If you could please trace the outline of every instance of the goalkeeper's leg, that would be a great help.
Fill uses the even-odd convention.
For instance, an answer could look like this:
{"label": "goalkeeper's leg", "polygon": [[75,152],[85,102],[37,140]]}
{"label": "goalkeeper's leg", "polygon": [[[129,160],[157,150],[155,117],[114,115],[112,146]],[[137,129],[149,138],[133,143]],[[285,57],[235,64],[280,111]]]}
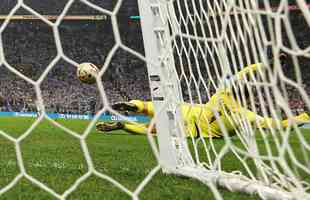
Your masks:
{"label": "goalkeeper's leg", "polygon": [[[303,125],[305,123],[309,123],[310,121],[310,116],[306,113],[302,113],[298,115],[293,117],[293,118],[280,121],[280,125],[285,128],[289,126],[290,122],[291,121],[295,122],[298,126],[301,125]],[[278,120],[277,120],[270,118],[264,118],[259,122],[258,126],[262,128],[275,127],[276,127]]]}
{"label": "goalkeeper's leg", "polygon": [[[277,126],[277,122],[279,122],[281,126],[285,128],[289,126],[289,121],[294,121],[298,126],[310,122],[310,117],[307,113],[303,113],[299,115],[295,116],[291,119],[282,120],[278,120],[268,117],[263,117],[251,111],[247,110],[244,114],[248,121],[252,124],[256,124],[257,127],[264,128],[272,128]],[[231,136],[235,135],[238,128],[238,126],[242,126],[234,119],[233,115],[221,115],[218,119],[209,124],[209,129],[207,133],[205,132],[201,132],[200,136],[205,137],[220,138],[224,135],[222,134],[223,130],[219,127],[221,122],[224,126],[226,130],[228,135]]]}
{"label": "goalkeeper's leg", "polygon": [[310,117],[307,113],[303,113],[297,116],[295,116],[291,119],[287,119],[282,121],[268,117],[265,117],[261,116],[254,112],[245,108],[238,103],[233,96],[228,93],[222,93],[222,94],[218,96],[217,101],[221,102],[221,104],[217,106],[213,107],[218,109],[219,114],[223,116],[231,119],[236,118],[233,116],[240,116],[241,118],[244,117],[251,123],[257,125],[257,127],[265,128],[272,127],[276,127],[276,125],[280,123],[280,126],[284,127],[284,128],[289,126],[289,121],[292,120],[299,125],[306,123],[310,121]]}
{"label": "goalkeeper's leg", "polygon": [[240,106],[241,107],[234,107],[230,110],[229,105],[225,104],[226,110],[226,112],[222,111],[221,112],[224,116],[233,120],[234,116],[238,116],[238,114],[241,118],[244,117],[252,124],[254,124],[258,127],[263,128],[268,128],[277,127],[277,124],[285,128],[289,126],[290,121],[294,121],[297,125],[301,125],[305,123],[309,123],[310,121],[310,116],[306,113],[301,113],[300,115],[294,116],[290,119],[282,120],[275,119],[270,117],[264,117],[254,112]]}
{"label": "goalkeeper's leg", "polygon": [[[129,122],[122,122],[118,121],[120,122],[98,122],[96,125],[96,129],[101,132],[108,133],[115,130],[124,130],[130,133],[135,134],[140,134],[144,135],[147,134],[148,124],[144,124],[142,123],[138,124],[134,124]],[[152,132],[154,134],[156,133],[155,129],[153,129]]]}

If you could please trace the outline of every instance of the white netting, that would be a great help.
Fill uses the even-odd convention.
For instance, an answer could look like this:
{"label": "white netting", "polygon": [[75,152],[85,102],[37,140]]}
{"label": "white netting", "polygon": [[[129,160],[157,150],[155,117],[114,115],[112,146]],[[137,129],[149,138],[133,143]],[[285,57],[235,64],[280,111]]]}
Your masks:
{"label": "white netting", "polygon": [[[64,52],[59,31],[59,27],[70,8],[77,1],[73,0],[69,0],[66,4],[60,15],[58,16],[56,21],[50,21],[46,18],[24,3],[23,0],[19,0],[1,25],[0,31],[1,37],[0,47],[1,51],[0,56],[2,65],[22,79],[34,86],[37,98],[36,105],[41,113],[32,125],[23,134],[16,138],[2,130],[0,130],[0,135],[14,144],[16,153],[17,164],[20,171],[10,183],[0,189],[0,196],[13,188],[24,178],[53,196],[58,199],[65,199],[71,194],[85,181],[91,176],[93,175],[110,183],[115,187],[127,194],[134,199],[138,199],[138,196],[144,187],[160,169],[159,165],[155,166],[144,179],[135,190],[131,191],[113,178],[96,170],[93,163],[88,147],[86,143],[86,139],[101,114],[108,110],[112,111],[109,105],[107,97],[104,91],[104,86],[101,81],[101,77],[109,66],[113,56],[118,49],[122,49],[143,60],[145,60],[143,56],[122,44],[116,16],[122,4],[122,0],[117,2],[112,11],[98,6],[86,0],[78,1],[106,16],[110,17],[114,35],[115,44],[106,57],[105,62],[102,66],[100,74],[98,78],[98,87],[100,91],[100,95],[103,100],[105,106],[98,112],[92,121],[81,135],[76,132],[71,130],[48,116],[45,107],[40,86],[49,73],[58,61],[62,59],[75,66],[78,66],[78,63],[66,56]],[[60,194],[39,180],[29,174],[24,164],[24,159],[21,150],[21,144],[43,120],[47,120],[52,124],[68,134],[72,137],[78,139],[85,159],[87,164],[87,172],[76,180],[66,191]],[[4,51],[3,38],[3,34],[11,20],[12,16],[14,16],[19,9],[23,9],[27,11],[32,15],[38,18],[52,28],[55,42],[57,50],[57,54],[49,64],[37,80],[32,80],[16,69],[7,62]],[[35,163],[34,167],[42,167],[41,163]],[[61,166],[56,166],[56,168],[61,168]]]}
{"label": "white netting", "polygon": [[[287,1],[203,1],[199,0],[185,1],[175,0],[166,4],[159,12],[162,20],[167,19],[171,37],[165,39],[172,42],[172,52],[178,77],[178,83],[182,89],[183,101],[191,104],[190,109],[195,110],[195,106],[199,105],[205,107],[195,114],[188,111],[183,118],[188,128],[192,122],[188,117],[194,118],[194,128],[189,128],[185,131],[185,135],[193,135],[189,146],[193,148],[193,157],[197,166],[203,166],[207,169],[205,178],[201,169],[196,171],[188,162],[186,157],[182,164],[182,156],[179,156],[181,169],[176,172],[197,178],[209,184],[213,182],[232,190],[257,193],[263,198],[284,199],[309,199],[309,146],[309,140],[306,133],[298,128],[299,123],[293,116],[309,110],[309,98],[306,91],[308,82],[306,72],[302,70],[309,64],[309,47],[303,34],[309,34],[310,16],[308,6],[305,1],[296,1],[294,7]],[[258,63],[259,70],[249,70],[247,75],[240,75],[240,71],[246,67]],[[219,135],[225,139],[225,145],[218,146],[219,141],[204,136],[213,134],[216,139]],[[303,107],[299,109],[293,108],[291,101],[297,99],[302,103]],[[228,103],[227,91],[229,91],[238,105]],[[227,166],[227,160],[231,160],[231,164]],[[280,122],[287,118],[289,122]],[[166,52],[171,52],[169,45]],[[254,117],[252,111],[259,115]],[[209,118],[210,112],[215,116]],[[267,189],[277,189],[272,192]],[[298,13],[294,12],[297,6]]]}
{"label": "white netting", "polygon": [[[250,89],[250,100],[245,99],[243,91],[238,98],[242,105],[258,113],[262,116],[269,116],[275,119],[281,118],[278,112],[282,111],[284,117],[292,118],[293,113],[288,104],[289,97],[287,87],[296,89],[308,109],[310,105],[310,101],[303,87],[303,79],[299,57],[309,58],[309,47],[301,47],[293,31],[292,24],[289,19],[291,13],[288,1],[282,1],[275,4],[280,7],[276,10],[271,9],[270,1],[264,1],[260,4],[256,1],[206,1],[198,0],[178,1],[165,1],[155,0],[148,3],[153,9],[162,4],[168,12],[168,16],[158,13],[164,23],[168,22],[172,37],[160,42],[172,42],[176,70],[179,76],[179,84],[182,88],[184,102],[202,104],[206,103],[222,84],[224,76],[236,74],[242,67],[255,63],[261,62],[268,69],[260,71],[258,76],[252,75],[245,85]],[[1,26],[0,61],[6,68],[34,86],[38,100],[38,106],[43,113],[24,134],[16,138],[0,130],[1,136],[14,143],[20,173],[8,184],[0,190],[0,195],[12,189],[23,177],[59,199],[65,199],[92,175],[108,181],[134,199],[138,199],[138,195],[152,178],[160,169],[159,165],[154,167],[133,192],[109,176],[96,170],[86,142],[86,138],[99,117],[104,111],[108,110],[116,114],[109,106],[105,87],[100,79],[109,67],[112,59],[117,50],[121,49],[150,64],[141,54],[127,47],[122,43],[116,16],[123,2],[119,0],[112,11],[100,7],[86,0],[79,1],[86,5],[111,18],[115,43],[106,58],[97,81],[101,97],[104,103],[104,108],[100,110],[82,135],[67,128],[47,116],[45,110],[40,86],[48,73],[60,59],[77,66],[76,62],[64,54],[58,28],[75,0],[69,0],[62,12],[55,22],[51,22],[19,0]],[[222,195],[215,185],[217,184],[232,190],[242,190],[251,193],[260,193],[254,185],[262,185],[260,196],[277,199],[283,197],[283,192],[277,197],[275,191],[284,191],[284,195],[288,192],[288,198],[305,199],[309,198],[309,153],[310,147],[302,132],[294,121],[290,122],[287,128],[276,126],[263,128],[254,128],[255,124],[248,121],[246,116],[239,114],[232,114],[230,120],[237,124],[235,137],[230,138],[223,122],[219,119],[221,114],[215,111],[214,115],[219,122],[220,130],[224,137],[225,144],[220,146],[213,139],[192,137],[189,144],[193,151],[194,165],[187,159],[176,173],[193,177],[202,181],[208,185],[213,193],[215,199],[222,199]],[[88,171],[61,195],[27,173],[21,151],[20,144],[37,126],[45,118],[54,125],[80,141],[82,151],[87,163]],[[30,79],[8,64],[4,56],[2,36],[11,18],[19,8],[23,8],[39,18],[52,28],[57,49],[57,55],[36,81]],[[304,31],[309,33],[310,15],[305,0],[300,0],[295,3],[306,26]],[[289,67],[294,74],[288,74],[280,64],[279,59],[280,50],[289,55]],[[156,157],[160,157],[152,137],[149,137]],[[233,157],[231,166],[226,166],[221,163],[229,157]],[[235,81],[231,83],[234,89],[241,88],[242,81]],[[269,59],[270,53],[275,59],[271,70]],[[151,124],[160,123],[160,119],[155,116]],[[159,67],[163,63],[150,63]],[[228,115],[231,108],[223,111]],[[294,146],[290,142],[292,137],[294,137]],[[294,148],[302,152],[297,155]],[[178,155],[182,161],[184,155]],[[158,114],[165,110],[157,110]],[[270,195],[266,195],[272,187]],[[271,48],[271,53],[266,52]]]}

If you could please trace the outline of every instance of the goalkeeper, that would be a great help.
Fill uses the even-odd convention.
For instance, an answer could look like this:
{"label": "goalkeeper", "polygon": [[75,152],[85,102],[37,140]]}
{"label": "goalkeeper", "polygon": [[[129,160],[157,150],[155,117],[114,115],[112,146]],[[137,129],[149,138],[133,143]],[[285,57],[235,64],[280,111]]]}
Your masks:
{"label": "goalkeeper", "polygon": [[[236,99],[236,94],[233,89],[225,87],[218,90],[205,105],[197,104],[191,104],[185,103],[181,105],[181,110],[186,130],[187,136],[198,137],[211,137],[218,138],[222,137],[222,132],[220,126],[220,121],[222,122],[230,135],[234,134],[238,127],[242,126],[242,121],[246,120],[257,127],[262,128],[274,127],[279,123],[282,127],[286,127],[290,124],[288,120],[279,121],[268,117],[263,117],[241,106],[239,102]],[[108,132],[113,130],[122,129],[135,134],[146,134],[147,132],[148,124],[136,124],[129,122],[99,122],[95,125],[98,131]],[[112,108],[119,111],[128,111],[145,114],[151,117],[154,117],[154,110],[153,103],[139,100],[133,100],[129,102],[115,103]],[[234,76],[234,79],[242,80],[248,74],[264,69],[262,63],[257,63],[244,68]],[[296,123],[300,124],[310,120],[310,118],[307,113],[303,113],[293,118]],[[157,133],[154,128],[151,133]],[[214,113],[219,113],[217,118]]]}

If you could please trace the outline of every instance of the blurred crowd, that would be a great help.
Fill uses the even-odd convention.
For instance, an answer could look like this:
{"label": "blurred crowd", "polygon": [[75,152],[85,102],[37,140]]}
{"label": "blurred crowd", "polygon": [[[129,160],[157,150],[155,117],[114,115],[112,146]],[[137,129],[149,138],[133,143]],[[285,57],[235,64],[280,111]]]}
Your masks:
{"label": "blurred crowd", "polygon": [[[2,104],[1,111],[37,111],[39,107],[38,99],[42,98],[45,108],[48,112],[73,113],[94,113],[104,106],[105,102],[112,103],[137,98],[146,100],[150,99],[148,87],[148,80],[144,63],[124,50],[118,49],[115,54],[109,66],[102,78],[102,84],[104,88],[104,94],[100,93],[97,85],[89,85],[81,84],[77,79],[75,67],[63,59],[58,60],[53,68],[46,75],[39,90],[35,90],[35,86],[13,73],[4,65],[0,66],[0,96]],[[39,20],[19,21],[11,20],[3,34],[3,44],[6,61],[12,67],[32,80],[37,81],[58,53],[57,48],[52,28]],[[69,21],[63,20],[59,27],[61,47],[65,56],[77,63],[91,62],[101,68],[104,64],[107,55],[115,43],[110,17],[108,15],[106,20],[94,21]],[[143,47],[139,22],[130,20],[130,15],[139,15],[136,1],[125,1],[120,8],[118,16],[119,29],[122,34],[122,43],[139,53],[143,53]],[[25,0],[24,3],[43,15],[59,15],[67,1],[60,2],[31,0]],[[103,14],[77,1],[69,9],[67,15],[103,15]],[[0,6],[0,14],[6,15],[16,4],[15,0],[3,0]],[[96,0],[91,2],[108,10],[112,10],[118,2],[113,0],[103,1]],[[16,11],[17,15],[30,14],[27,10],[21,8]]]}
{"label": "blurred crowd", "polygon": [[[42,95],[45,107],[48,112],[72,113],[94,113],[101,108],[106,100],[110,103],[137,98],[146,100],[150,98],[145,63],[123,50],[119,49],[114,55],[110,64],[103,76],[102,81],[105,95],[100,94],[96,84],[92,85],[83,84],[77,79],[76,72],[76,67],[61,58],[46,75],[43,81],[40,85],[40,90],[35,91],[35,87],[25,80],[13,73],[4,65],[0,66],[0,96],[4,99],[4,103],[1,109],[4,111],[36,111],[38,108],[38,103],[39,95]],[[39,22],[32,22],[31,24],[18,22],[12,22],[8,27],[4,34],[4,47],[6,59],[9,65],[32,80],[37,81],[44,73],[48,65],[56,56],[57,52],[50,28]],[[60,27],[61,41],[64,55],[78,63],[87,62],[91,62],[95,64],[101,69],[107,56],[114,44],[114,40],[109,21],[97,23],[93,22],[82,23],[73,22]],[[136,37],[130,38],[122,38],[124,43],[137,51],[141,51],[142,46]],[[133,34],[140,34],[137,28]],[[20,35],[21,31],[28,34]],[[106,99],[101,98],[105,96]]]}
{"label": "blurred crowd", "polygon": [[[109,16],[106,20],[96,21],[63,21],[59,27],[61,46],[56,46],[52,28],[44,23],[37,20],[27,21],[11,21],[6,28],[2,36],[4,52],[7,63],[26,77],[21,77],[16,75],[4,65],[0,66],[0,97],[2,101],[1,111],[37,111],[39,107],[38,99],[42,98],[47,112],[74,113],[88,113],[92,114],[104,107],[106,103],[111,103],[135,99],[150,100],[150,96],[147,73],[145,63],[133,55],[121,49],[117,50],[112,59],[102,78],[103,93],[100,93],[97,85],[88,85],[82,84],[76,79],[76,67],[63,59],[58,59],[53,68],[46,74],[44,73],[48,66],[58,54],[61,47],[65,56],[78,63],[87,62],[92,62],[100,68],[104,65],[107,56],[116,43]],[[118,22],[122,43],[134,50],[143,54],[143,46],[141,30],[139,22],[128,19],[130,15],[139,15],[136,1],[124,1],[119,13]],[[42,14],[56,15],[60,13],[65,3],[58,1],[51,6],[45,2],[37,0],[23,0],[26,4]],[[287,87],[290,107],[298,113],[306,108],[304,102],[300,96],[298,90],[292,87]],[[67,14],[101,14],[80,3],[75,3]],[[307,62],[300,63],[306,91],[310,95],[309,83],[310,79],[310,71],[306,68]],[[302,31],[305,27],[299,24],[296,28],[296,32],[300,32],[298,39],[305,48],[309,44],[307,35]],[[0,14],[7,14],[14,5],[14,0],[2,0],[0,8]],[[115,5],[116,1],[90,1],[111,11]],[[29,78],[35,81],[39,80],[42,75],[46,76],[37,89],[25,78]],[[24,10],[20,9],[16,14],[30,14]],[[292,22],[297,21],[303,16],[296,15]],[[189,96],[190,90],[183,95]],[[204,101],[208,98],[204,95]]]}

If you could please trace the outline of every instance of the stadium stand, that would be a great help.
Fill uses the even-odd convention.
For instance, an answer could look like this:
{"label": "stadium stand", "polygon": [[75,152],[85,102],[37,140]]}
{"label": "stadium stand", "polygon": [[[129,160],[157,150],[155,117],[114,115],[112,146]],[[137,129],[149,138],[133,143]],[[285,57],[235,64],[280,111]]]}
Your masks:
{"label": "stadium stand", "polygon": [[[5,55],[8,62],[13,67],[34,80],[38,79],[41,74],[57,53],[51,28],[39,20],[27,21],[12,21],[5,30],[3,37]],[[75,68],[64,61],[60,61],[52,70],[41,86],[43,93],[44,103],[48,112],[72,113],[94,113],[102,107],[101,101],[96,86],[83,85],[76,79]],[[108,19],[104,21],[64,21],[60,27],[60,32],[64,53],[70,58],[78,62],[91,62],[101,67],[114,42],[110,21]],[[140,99],[147,100],[151,98],[148,87],[148,79],[146,75],[146,68],[143,62],[123,51],[118,51],[114,57],[111,65],[104,75],[103,80],[105,92],[111,103],[131,99]],[[0,95],[3,102],[0,111],[36,111],[36,96],[34,88],[23,80],[7,70],[4,66],[0,66]],[[143,50],[139,23],[130,21],[129,15],[138,15],[137,1],[124,1],[118,16],[123,43],[142,54]],[[42,14],[56,15],[60,13],[64,5],[62,1],[53,1],[27,0],[25,2]],[[294,88],[288,88],[291,107],[297,112],[303,111],[306,107]],[[98,12],[80,3],[76,3],[70,10],[68,14],[98,14]],[[308,47],[307,33],[303,31],[305,24],[302,20],[294,29],[299,43]],[[310,96],[310,84],[309,61],[303,61],[301,66],[302,72],[303,78],[306,90]],[[6,15],[16,2],[11,0],[3,0],[0,5],[0,15]],[[116,1],[105,1],[95,0],[94,3],[110,10],[114,7]],[[301,16],[297,12],[291,16],[293,21],[300,21]],[[294,70],[287,67],[285,71],[289,74]],[[16,14],[27,14],[24,10],[19,10]]]}

